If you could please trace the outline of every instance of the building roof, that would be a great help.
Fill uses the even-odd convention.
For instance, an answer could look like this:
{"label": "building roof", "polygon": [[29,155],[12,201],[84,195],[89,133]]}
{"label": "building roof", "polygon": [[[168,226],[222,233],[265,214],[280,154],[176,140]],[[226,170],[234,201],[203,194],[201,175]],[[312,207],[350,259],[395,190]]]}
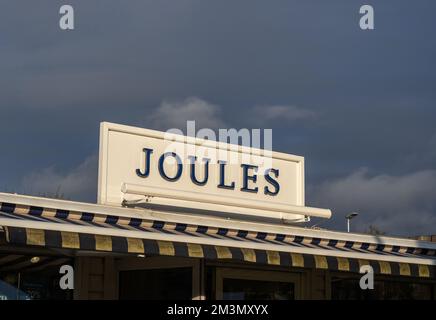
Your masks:
{"label": "building roof", "polygon": [[126,208],[0,193],[0,224],[5,230],[8,242],[15,245],[42,246],[67,249],[123,253],[128,254],[185,256],[199,258],[237,260],[275,265],[316,268],[358,272],[361,264],[371,264],[378,273],[433,277],[436,264],[436,243],[399,238],[309,229],[300,227],[262,222],[245,221],[182,211],[172,208]]}

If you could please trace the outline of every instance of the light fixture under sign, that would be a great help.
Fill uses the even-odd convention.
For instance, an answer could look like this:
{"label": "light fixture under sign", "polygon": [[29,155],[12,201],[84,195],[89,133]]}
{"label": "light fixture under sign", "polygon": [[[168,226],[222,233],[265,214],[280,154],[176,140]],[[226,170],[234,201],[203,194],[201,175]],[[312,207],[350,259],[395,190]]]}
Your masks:
{"label": "light fixture under sign", "polygon": [[31,258],[30,261],[31,263],[35,264],[39,262],[40,261],[40,257],[36,256],[35,256]]}
{"label": "light fixture under sign", "polygon": [[277,219],[287,223],[306,222],[308,217],[312,216],[326,218],[331,218],[331,210],[301,206],[293,206],[275,203],[271,203],[264,201],[244,200],[228,197],[224,198],[216,195],[202,195],[200,203],[197,197],[193,196],[192,192],[176,190],[167,188],[160,188],[158,189],[150,187],[123,183],[121,190],[125,196],[125,200],[136,200],[131,195],[140,195],[145,197],[144,203],[189,208],[201,210],[222,212],[240,216],[240,217],[247,216],[272,219]]}

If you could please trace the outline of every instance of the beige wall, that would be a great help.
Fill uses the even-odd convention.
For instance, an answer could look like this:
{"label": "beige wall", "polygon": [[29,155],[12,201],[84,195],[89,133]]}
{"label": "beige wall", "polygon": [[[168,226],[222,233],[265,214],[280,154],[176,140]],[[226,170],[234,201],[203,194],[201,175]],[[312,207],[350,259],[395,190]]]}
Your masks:
{"label": "beige wall", "polygon": [[[75,299],[118,299],[118,270],[150,268],[165,268],[185,266],[193,266],[193,299],[204,299],[204,294],[205,290],[204,286],[205,280],[202,263],[201,259],[189,259],[169,257],[133,258],[93,257],[77,257],[75,264],[76,275],[75,280]],[[258,275],[260,271],[271,274],[289,274],[289,278],[298,279],[299,283],[299,292],[297,296],[301,299],[330,299],[330,280],[328,271],[307,269],[293,269],[277,267],[259,266],[251,264],[214,263],[207,266],[217,268],[235,270],[248,274]]]}
{"label": "beige wall", "polygon": [[[341,272],[333,272],[325,270],[302,268],[290,268],[242,263],[210,261],[206,262],[202,259],[195,259],[172,257],[150,257],[146,258],[128,257],[114,257],[108,256],[90,257],[76,257],[75,266],[76,271],[74,297],[76,299],[118,299],[118,270],[131,270],[184,267],[192,267],[193,272],[192,295],[193,299],[205,299],[208,293],[208,299],[220,298],[220,277],[232,275],[238,278],[267,280],[272,279],[279,281],[288,281],[296,283],[296,299],[315,300],[331,299],[331,277],[356,277],[352,274]],[[377,279],[382,280],[418,281],[413,278],[408,279],[384,276]],[[436,297],[436,287],[434,279],[421,279],[418,283],[432,283]],[[205,270],[211,270],[213,279],[207,279]]]}
{"label": "beige wall", "polygon": [[117,280],[114,268],[114,258],[110,257],[77,257],[75,261],[75,268],[76,272],[75,283],[75,292],[74,299],[115,299],[117,296],[115,292]]}

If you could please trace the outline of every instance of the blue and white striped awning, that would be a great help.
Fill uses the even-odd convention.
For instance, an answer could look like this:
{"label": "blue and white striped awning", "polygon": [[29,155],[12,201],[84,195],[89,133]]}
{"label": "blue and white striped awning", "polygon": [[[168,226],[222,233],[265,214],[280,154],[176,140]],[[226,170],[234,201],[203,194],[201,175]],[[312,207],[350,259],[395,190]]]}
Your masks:
{"label": "blue and white striped awning", "polygon": [[[78,211],[52,207],[44,207],[5,202],[0,202],[0,226],[4,227],[7,242],[14,245],[39,246],[66,249],[108,252],[130,254],[176,256],[217,260],[234,260],[253,263],[303,268],[314,268],[358,272],[361,265],[370,264],[376,272],[382,274],[427,277],[435,277],[436,251],[432,246],[407,246],[378,242],[347,241],[342,238],[304,236],[297,234],[255,231],[248,229],[236,229],[208,224],[197,224],[166,221],[144,217],[123,214],[117,215],[112,213]],[[120,213],[125,209],[119,207]]]}

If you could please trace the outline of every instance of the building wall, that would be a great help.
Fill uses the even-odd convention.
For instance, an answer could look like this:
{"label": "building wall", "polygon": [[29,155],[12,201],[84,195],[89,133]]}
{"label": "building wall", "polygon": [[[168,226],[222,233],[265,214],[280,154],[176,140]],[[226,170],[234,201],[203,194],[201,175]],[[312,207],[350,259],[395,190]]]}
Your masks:
{"label": "building wall", "polygon": [[[219,285],[216,279],[225,272],[232,272],[246,276],[251,274],[254,278],[261,276],[265,281],[270,277],[279,275],[285,279],[291,279],[298,282],[298,291],[296,295],[296,299],[317,300],[332,299],[332,281],[340,279],[350,279],[354,281],[353,288],[359,291],[358,284],[359,275],[345,272],[332,272],[328,270],[275,267],[229,262],[206,262],[201,259],[191,259],[171,257],[123,258],[103,257],[78,257],[75,261],[76,281],[74,299],[118,299],[118,270],[134,270],[163,268],[192,267],[193,272],[192,289],[192,299],[215,299],[220,297],[216,289]],[[419,279],[404,277],[376,276],[376,281],[408,283],[414,285],[423,284],[427,286],[432,286],[433,293],[432,298],[436,298],[436,284],[434,279]]]}
{"label": "building wall", "polygon": [[[208,290],[207,285],[201,259],[188,259],[174,258],[168,259],[164,257],[142,258],[119,258],[115,259],[111,257],[78,257],[75,261],[76,279],[75,292],[74,299],[118,299],[118,271],[120,267],[124,269],[128,266],[132,269],[151,268],[168,268],[180,266],[192,266],[194,273],[197,277],[194,276],[193,295],[193,299],[204,299]],[[301,283],[301,287],[299,298],[304,299],[328,299],[330,295],[328,272],[314,269],[297,269],[291,270],[284,268],[278,268],[262,266],[227,263],[212,263],[213,268],[232,268],[243,270],[248,274],[252,271],[275,272],[286,272],[293,275],[298,275]],[[216,298],[214,296],[206,298]]]}
{"label": "building wall", "polygon": [[75,292],[74,299],[88,299],[92,300],[97,299],[116,299],[116,283],[117,279],[114,267],[114,258],[110,257],[77,257],[75,261],[76,278],[75,279]]}
{"label": "building wall", "polygon": [[330,298],[330,291],[329,272],[324,270],[310,269],[305,276],[307,280],[306,291],[303,299],[322,300]]}

